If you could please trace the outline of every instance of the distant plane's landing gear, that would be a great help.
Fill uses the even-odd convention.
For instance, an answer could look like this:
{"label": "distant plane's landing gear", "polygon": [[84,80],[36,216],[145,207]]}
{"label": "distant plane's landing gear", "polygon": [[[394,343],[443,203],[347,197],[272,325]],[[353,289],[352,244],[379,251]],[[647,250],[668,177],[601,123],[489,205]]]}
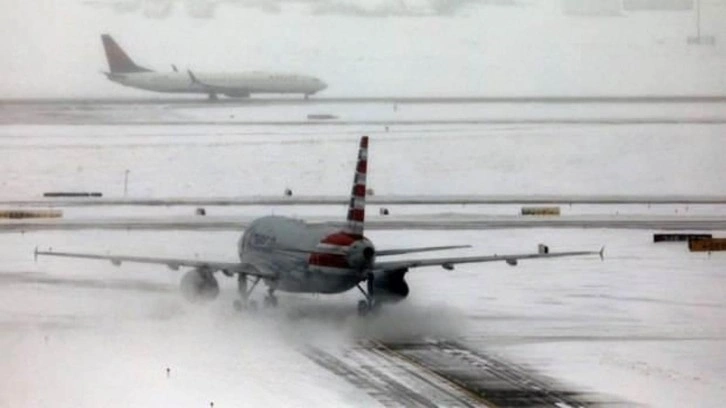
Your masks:
{"label": "distant plane's landing gear", "polygon": [[211,101],[217,101],[218,99],[218,97],[216,93],[210,93],[208,96],[208,100]]}
{"label": "distant plane's landing gear", "polygon": [[310,95],[311,94],[304,94],[304,99],[307,100],[309,99]]}
{"label": "distant plane's landing gear", "polygon": [[380,304],[376,302],[373,296],[373,275],[369,274],[367,278],[367,291],[362,288],[359,283],[357,286],[366,299],[358,302],[357,310],[360,317],[365,316],[372,312],[374,313],[380,310]]}
{"label": "distant plane's landing gear", "polygon": [[255,288],[261,279],[257,276],[248,290],[247,285],[247,275],[243,274],[238,274],[238,294],[240,295],[240,299],[234,300],[233,305],[234,309],[238,311],[249,310],[253,311],[257,309],[257,303],[253,300],[249,300],[249,296]]}

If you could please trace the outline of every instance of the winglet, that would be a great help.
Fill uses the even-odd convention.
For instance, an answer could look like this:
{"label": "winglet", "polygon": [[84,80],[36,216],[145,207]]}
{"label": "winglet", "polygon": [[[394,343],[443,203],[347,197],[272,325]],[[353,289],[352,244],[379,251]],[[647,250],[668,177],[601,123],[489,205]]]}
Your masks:
{"label": "winglet", "polygon": [[187,71],[191,81],[194,84],[201,84],[201,83],[190,69],[187,70]]}
{"label": "winglet", "polygon": [[605,246],[602,246],[600,252],[599,250],[599,255],[602,261],[604,261],[604,254]]}

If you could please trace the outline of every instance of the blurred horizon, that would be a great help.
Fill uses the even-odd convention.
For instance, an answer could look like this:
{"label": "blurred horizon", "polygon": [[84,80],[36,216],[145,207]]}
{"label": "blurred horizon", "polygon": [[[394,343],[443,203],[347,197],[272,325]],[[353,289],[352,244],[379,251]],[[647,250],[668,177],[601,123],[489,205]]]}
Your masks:
{"label": "blurred horizon", "polygon": [[334,0],[223,1],[201,0],[117,0],[73,1],[45,0],[34,2],[7,0],[0,10],[0,25],[5,32],[0,42],[5,59],[0,60],[0,93],[3,99],[30,98],[159,98],[174,96],[126,88],[110,82],[100,73],[108,69],[99,36],[109,32],[137,63],[158,71],[171,71],[171,64],[201,72],[271,71],[315,75],[330,85],[319,97],[384,97],[393,95],[405,97],[653,95],[726,95],[726,54],[723,43],[726,26],[718,23],[726,16],[726,5],[713,0],[701,0],[700,35],[714,37],[714,45],[688,45],[688,38],[697,34],[693,0],[650,1],[646,0],[547,0],[539,2],[520,0],[447,1],[435,0],[382,1]]}

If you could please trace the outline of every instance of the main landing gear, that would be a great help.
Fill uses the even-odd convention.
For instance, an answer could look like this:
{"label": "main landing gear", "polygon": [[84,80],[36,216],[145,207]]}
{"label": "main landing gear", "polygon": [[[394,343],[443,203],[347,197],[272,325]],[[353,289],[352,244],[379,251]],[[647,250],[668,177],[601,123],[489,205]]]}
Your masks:
{"label": "main landing gear", "polygon": [[356,285],[361,292],[365,297],[365,299],[358,302],[357,310],[359,316],[365,316],[370,313],[374,313],[380,310],[380,303],[376,302],[375,298],[373,296],[373,274],[371,273],[367,275],[366,284],[367,282],[367,290],[364,290],[359,283]]}
{"label": "main landing gear", "polygon": [[274,294],[274,290],[272,287],[268,288],[268,293],[263,302],[264,306],[268,308],[273,308],[277,307],[278,302],[277,298]]}
{"label": "main landing gear", "polygon": [[[238,311],[248,310],[253,311],[257,310],[258,306],[256,301],[248,298],[262,278],[256,276],[252,281],[252,285],[248,288],[248,277],[244,274],[238,274],[238,293],[241,299],[236,299],[233,303],[234,309]],[[274,288],[269,286],[267,295],[264,299],[263,305],[267,308],[273,308],[277,306],[278,302],[277,298],[274,295]]]}

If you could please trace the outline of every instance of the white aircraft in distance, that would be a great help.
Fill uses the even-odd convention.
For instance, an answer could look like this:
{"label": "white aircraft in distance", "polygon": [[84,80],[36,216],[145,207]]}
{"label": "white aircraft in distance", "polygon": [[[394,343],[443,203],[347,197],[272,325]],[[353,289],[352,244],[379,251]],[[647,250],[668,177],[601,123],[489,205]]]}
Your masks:
{"label": "white aircraft in distance", "polygon": [[355,170],[346,224],[342,227],[308,224],[301,220],[278,216],[266,216],[255,220],[243,233],[237,247],[240,262],[223,262],[185,259],[114,255],[102,255],[35,250],[34,255],[108,260],[117,266],[124,262],[132,262],[165,265],[174,270],[184,267],[192,268],[181,278],[181,293],[191,302],[215,299],[219,293],[219,285],[214,275],[217,271],[229,277],[237,276],[240,299],[234,301],[235,308],[240,310],[246,307],[257,308],[256,302],[248,299],[258,282],[263,281],[269,289],[264,302],[265,306],[276,306],[275,291],[333,294],[344,292],[357,287],[366,299],[359,301],[358,312],[364,315],[386,302],[397,302],[407,297],[410,289],[404,278],[409,269],[428,266],[439,266],[451,271],[455,264],[482,262],[503,261],[513,266],[521,259],[564,257],[586,255],[603,255],[603,250],[552,253],[542,245],[538,253],[382,261],[378,259],[394,255],[469,247],[468,245],[376,250],[372,242],[364,236],[364,223],[367,165],[368,136],[363,136],[360,140],[357,165]]}
{"label": "white aircraft in distance", "polygon": [[109,72],[103,72],[109,80],[126,86],[159,92],[174,93],[196,93],[207,94],[211,100],[217,99],[217,95],[221,94],[231,97],[245,98],[256,93],[291,94],[303,94],[305,98],[327,88],[326,84],[318,78],[302,75],[259,72],[225,73],[193,73],[190,69],[185,73],[179,72],[176,66],[172,65],[173,71],[161,73],[137,65],[108,34],[102,34],[102,40],[109,66]]}

